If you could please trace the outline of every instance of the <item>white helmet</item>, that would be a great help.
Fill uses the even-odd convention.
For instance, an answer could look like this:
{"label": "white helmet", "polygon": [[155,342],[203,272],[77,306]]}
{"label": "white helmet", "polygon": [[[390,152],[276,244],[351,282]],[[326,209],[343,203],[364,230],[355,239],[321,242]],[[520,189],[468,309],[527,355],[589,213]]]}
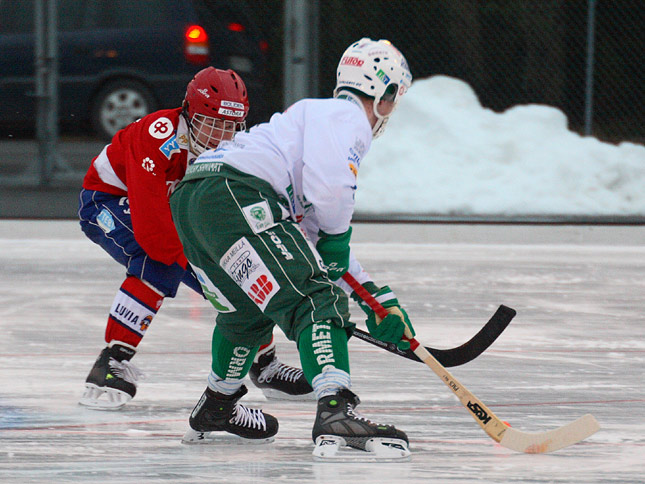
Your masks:
{"label": "white helmet", "polygon": [[337,70],[337,79],[333,97],[338,97],[340,92],[356,90],[374,99],[373,106],[373,111],[378,120],[373,129],[373,134],[375,138],[382,134],[389,117],[380,115],[377,109],[378,102],[382,100],[394,101],[395,107],[400,97],[404,94],[411,85],[412,77],[405,57],[387,40],[382,39],[377,41],[367,38],[363,38],[349,46],[341,57]]}

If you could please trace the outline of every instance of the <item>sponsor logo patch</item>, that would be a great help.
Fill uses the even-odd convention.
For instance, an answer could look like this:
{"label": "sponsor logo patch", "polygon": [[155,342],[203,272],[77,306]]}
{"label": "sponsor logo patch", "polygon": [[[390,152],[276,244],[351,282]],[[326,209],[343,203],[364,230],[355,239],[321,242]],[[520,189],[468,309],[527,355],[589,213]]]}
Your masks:
{"label": "sponsor logo patch", "polygon": [[266,265],[262,260],[259,255],[244,236],[233,244],[220,260],[219,264],[222,268],[262,311],[264,310],[272,298],[279,291],[280,287],[278,283]]}
{"label": "sponsor logo patch", "polygon": [[258,233],[275,226],[274,218],[267,201],[262,201],[242,208],[242,210],[246,219],[254,233]]}
{"label": "sponsor logo patch", "polygon": [[143,335],[149,327],[154,317],[155,312],[120,290],[117,294],[110,310],[110,316],[122,325],[139,335]]}
{"label": "sponsor logo patch", "polygon": [[148,130],[151,136],[157,139],[165,139],[173,133],[173,127],[172,123],[167,117],[162,117],[151,123]]}
{"label": "sponsor logo patch", "polygon": [[349,166],[350,170],[354,175],[356,178],[358,174],[358,170],[360,166],[361,159],[358,153],[356,153],[354,149],[350,147],[350,152],[348,156]]}
{"label": "sponsor logo patch", "polygon": [[176,153],[180,153],[181,150],[176,136],[174,135],[163,143],[158,149],[169,159]]}
{"label": "sponsor logo patch", "polygon": [[205,297],[211,302],[217,312],[222,313],[231,313],[236,311],[236,309],[233,305],[213,283],[202,269],[191,264],[204,293]]}
{"label": "sponsor logo patch", "polygon": [[115,223],[113,219],[112,215],[107,209],[103,209],[97,217],[97,222],[99,226],[104,232],[108,233],[115,229]]}
{"label": "sponsor logo patch", "polygon": [[142,164],[143,169],[147,171],[148,172],[153,172],[155,165],[154,161],[151,158],[147,157],[143,159]]}

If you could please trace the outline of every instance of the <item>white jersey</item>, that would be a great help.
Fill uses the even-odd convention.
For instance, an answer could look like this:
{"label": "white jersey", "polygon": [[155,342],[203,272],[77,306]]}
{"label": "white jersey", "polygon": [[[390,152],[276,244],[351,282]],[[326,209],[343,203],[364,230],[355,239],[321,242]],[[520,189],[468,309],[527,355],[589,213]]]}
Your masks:
{"label": "white jersey", "polygon": [[[357,176],[361,161],[369,150],[372,139],[372,129],[362,106],[350,99],[305,99],[296,103],[283,113],[274,113],[269,122],[252,127],[249,132],[237,134],[234,141],[221,143],[217,149],[204,152],[194,163],[221,162],[268,182],[278,194],[288,200],[289,207],[285,207],[293,221],[299,222],[313,243],[317,242],[319,229],[328,234],[338,234],[346,232],[349,228],[355,204],[354,194],[357,188]],[[351,253],[349,271],[361,284],[371,279]],[[337,284],[350,294],[351,288],[343,281],[338,279]]]}
{"label": "white jersey", "polygon": [[195,162],[221,162],[266,181],[289,202],[290,217],[310,229],[315,227],[328,234],[345,233],[349,228],[354,208],[358,169],[371,144],[372,130],[362,107],[347,99],[305,99],[294,104],[286,112],[274,114],[269,122],[253,127],[249,133],[239,133],[233,142],[222,143],[217,150],[204,152]]}

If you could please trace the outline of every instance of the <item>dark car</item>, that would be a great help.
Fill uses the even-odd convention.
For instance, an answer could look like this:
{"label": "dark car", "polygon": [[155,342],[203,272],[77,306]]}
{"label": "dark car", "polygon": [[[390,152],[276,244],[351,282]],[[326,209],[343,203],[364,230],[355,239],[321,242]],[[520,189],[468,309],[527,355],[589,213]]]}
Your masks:
{"label": "dark car", "polygon": [[[187,84],[196,72],[209,65],[224,69],[232,68],[242,76],[248,88],[251,106],[248,124],[265,120],[268,115],[261,91],[266,65],[264,53],[266,45],[244,12],[243,3],[239,1],[169,0],[58,0],[58,19],[59,117],[63,124],[83,125],[89,123],[99,135],[108,139],[119,129],[154,110],[180,106]],[[0,0],[0,122],[6,127],[33,126],[36,113],[34,51],[35,0]]]}

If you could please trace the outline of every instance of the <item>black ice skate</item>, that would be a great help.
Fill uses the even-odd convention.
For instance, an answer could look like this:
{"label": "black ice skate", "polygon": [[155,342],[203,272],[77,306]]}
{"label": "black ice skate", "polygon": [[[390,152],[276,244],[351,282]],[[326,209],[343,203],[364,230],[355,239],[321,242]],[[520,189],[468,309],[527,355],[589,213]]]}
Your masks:
{"label": "black ice skate", "polygon": [[181,442],[190,444],[205,443],[212,443],[216,441],[230,442],[230,439],[218,437],[213,439],[210,432],[226,432],[239,438],[245,443],[264,443],[273,441],[278,429],[278,422],[276,418],[257,409],[249,409],[237,401],[249,391],[243,385],[234,395],[227,395],[213,391],[209,388],[206,389],[190,416],[189,421],[190,428],[184,436]]}
{"label": "black ice skate", "polygon": [[[333,395],[324,397],[318,401],[317,415],[312,432],[312,437],[316,445],[313,454],[315,460],[334,460],[381,461],[405,460],[409,458],[408,439],[405,433],[391,425],[377,424],[357,414],[354,409],[360,402],[359,397],[345,388]],[[347,447],[361,450],[366,452],[359,452],[353,451]]]}
{"label": "black ice skate", "polygon": [[80,404],[93,409],[106,410],[116,410],[121,408],[136,395],[136,382],[142,374],[140,370],[129,361],[136,354],[136,349],[124,343],[112,342],[102,350],[86,380],[85,391],[79,402]]}
{"label": "black ice skate", "polygon": [[275,354],[275,348],[271,348],[270,350],[259,356],[258,361],[253,363],[250,369],[249,375],[252,381],[264,394],[268,399],[289,400],[311,400],[315,399],[312,387],[307,381],[301,369],[295,368],[282,363],[278,359]]}

